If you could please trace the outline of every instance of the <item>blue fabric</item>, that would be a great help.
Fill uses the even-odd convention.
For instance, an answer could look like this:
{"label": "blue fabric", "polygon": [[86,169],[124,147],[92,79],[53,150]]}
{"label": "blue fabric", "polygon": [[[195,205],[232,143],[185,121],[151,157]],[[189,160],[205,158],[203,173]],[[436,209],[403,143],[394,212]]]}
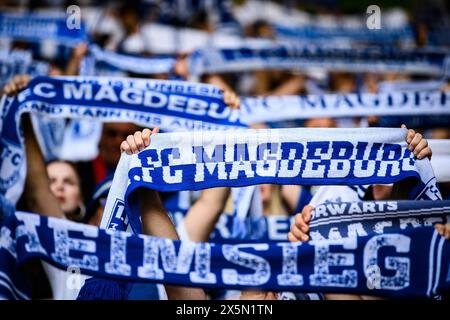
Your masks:
{"label": "blue fabric", "polygon": [[[313,94],[301,96],[294,95],[288,96],[247,97],[242,99],[242,120],[247,123],[271,122],[273,127],[274,121],[280,121],[284,127],[292,127],[295,123],[294,119],[308,119],[320,117],[350,118],[360,116],[381,116],[388,119],[398,115],[408,119],[414,118],[420,115],[431,119],[435,116],[440,115],[448,119],[450,112],[450,94],[437,90],[401,90],[390,92],[380,92],[376,94],[368,93]],[[414,127],[411,122],[408,127]]]}
{"label": "blue fabric", "polygon": [[5,195],[0,194],[0,226],[1,226],[4,220],[8,217],[13,215],[15,211],[15,206],[7,200],[4,196]]}
{"label": "blue fabric", "polygon": [[77,300],[127,300],[130,292],[131,292],[132,286],[130,283],[122,281],[98,278],[94,277],[86,280],[84,285],[81,289],[77,298]]}
{"label": "blue fabric", "polygon": [[31,76],[44,75],[48,74],[49,69],[49,65],[47,62],[34,60],[32,58],[32,52],[23,50],[14,50],[10,51],[6,50],[4,51],[0,51],[0,86],[2,87],[12,80],[15,75],[20,74],[27,74]]}
{"label": "blue fabric", "polygon": [[77,298],[77,300],[159,300],[159,294],[155,283],[136,283],[104,279],[95,277],[86,280],[84,285],[81,289]]}
{"label": "blue fabric", "polygon": [[431,115],[409,116],[402,116],[386,116],[380,117],[379,121],[374,125],[377,127],[398,127],[403,124],[410,128],[425,128],[427,129],[443,127],[448,127],[450,120],[450,115]]}
{"label": "blue fabric", "polygon": [[[221,289],[242,289],[250,287],[266,290],[279,291],[363,294],[381,296],[431,296],[447,292],[450,288],[449,274],[450,262],[450,242],[437,234],[433,227],[396,228],[384,233],[373,232],[365,236],[298,243],[288,242],[228,245],[183,242],[140,235],[134,235],[119,231],[105,231],[95,227],[53,218],[48,218],[31,213],[16,212],[14,216],[9,217],[1,228],[0,267],[0,294],[2,298],[15,299],[27,299],[27,283],[19,267],[30,259],[43,259],[59,268],[80,267],[81,273],[121,282],[153,282]],[[433,206],[444,215],[449,213],[449,203],[444,201],[433,201]],[[108,294],[109,298],[122,298],[125,290],[117,290],[116,283],[114,291]],[[417,205],[430,206],[427,201],[418,201]],[[103,283],[98,290],[104,290],[111,287]],[[98,284],[97,280],[92,280],[93,285]]]}
{"label": "blue fabric", "polygon": [[[450,202],[437,202],[427,201],[423,202],[411,201],[366,201],[360,203],[338,202],[326,202],[315,207],[310,225],[310,234],[313,240],[328,239],[332,238],[336,239],[356,235],[361,236],[376,232],[380,233],[401,228],[425,226],[437,223],[447,223],[441,210],[443,204]],[[293,216],[269,216],[260,218],[265,226],[264,231],[259,239],[246,239],[245,242],[274,242],[287,240],[287,235],[293,222]],[[235,217],[225,213],[221,216],[222,222],[214,229],[210,241],[216,243],[236,243],[243,242],[238,239],[234,239],[230,236]]]}
{"label": "blue fabric", "polygon": [[132,283],[132,288],[128,296],[128,300],[160,300],[158,289],[157,290],[156,284],[148,283]]}
{"label": "blue fabric", "polygon": [[2,13],[0,16],[0,36],[10,38],[39,42],[39,41],[51,39],[65,44],[74,45],[82,41],[86,41],[87,39],[86,29],[83,22],[81,20],[79,27],[70,29],[67,27],[68,17],[64,16],[54,17],[56,16],[47,16],[40,14],[14,14]]}

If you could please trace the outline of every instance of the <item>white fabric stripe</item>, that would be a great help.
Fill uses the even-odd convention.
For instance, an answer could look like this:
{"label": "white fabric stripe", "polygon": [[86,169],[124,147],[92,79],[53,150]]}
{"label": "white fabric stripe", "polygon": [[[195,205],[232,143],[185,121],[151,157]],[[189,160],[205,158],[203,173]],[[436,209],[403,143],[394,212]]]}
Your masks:
{"label": "white fabric stripe", "polygon": [[441,269],[442,251],[445,239],[444,237],[441,237],[441,239],[438,246],[437,265],[436,269],[435,284],[433,288],[433,294],[436,294],[437,288],[439,281]]}
{"label": "white fabric stripe", "polygon": [[429,268],[428,283],[427,296],[430,296],[433,282],[433,274],[434,254],[434,250],[435,244],[437,237],[438,234],[436,230],[433,233],[433,235],[430,247],[429,260],[429,265],[428,270]]}
{"label": "white fabric stripe", "polygon": [[379,213],[371,213],[355,215],[350,216],[346,217],[338,216],[330,218],[322,219],[316,222],[317,223],[311,222],[309,227],[312,227],[335,222],[351,221],[357,218],[362,220],[371,219],[381,218],[386,217],[393,216],[397,217],[403,214],[403,216],[415,216],[430,215],[434,213],[445,213],[444,210],[450,210],[450,207],[444,207],[440,208],[420,209],[414,210],[402,211],[398,211]]}
{"label": "white fabric stripe", "polygon": [[17,288],[14,284],[13,282],[5,273],[1,272],[0,273],[0,277],[2,277],[8,282],[11,287],[17,294],[18,295],[22,297],[22,299],[30,299],[29,297],[18,289]]}

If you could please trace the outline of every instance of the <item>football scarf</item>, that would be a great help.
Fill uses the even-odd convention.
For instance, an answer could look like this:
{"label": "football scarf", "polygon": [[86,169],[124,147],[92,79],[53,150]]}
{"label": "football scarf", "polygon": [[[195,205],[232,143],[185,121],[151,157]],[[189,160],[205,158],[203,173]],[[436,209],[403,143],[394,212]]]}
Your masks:
{"label": "football scarf", "polygon": [[196,50],[190,57],[189,64],[191,74],[196,75],[207,73],[242,72],[243,71],[262,70],[285,69],[292,70],[316,67],[330,71],[363,72],[396,72],[446,76],[450,75],[447,52],[430,49],[413,50],[407,49],[402,50],[394,47],[342,48],[332,48],[314,45],[300,46],[292,44],[252,46],[234,48],[221,48],[207,47]]}
{"label": "football scarf", "polygon": [[416,160],[412,154],[405,146],[406,129],[367,129],[248,129],[244,131],[223,133],[218,131],[205,134],[201,132],[159,134],[153,137],[151,145],[139,153],[131,156],[123,153],[116,171],[101,225],[109,230],[108,220],[115,216],[119,205],[131,223],[131,227],[135,233],[140,233],[139,207],[136,202],[127,200],[135,189],[142,187],[160,191],[198,190],[222,186],[237,187],[268,183],[276,184],[325,185],[365,185],[377,183],[389,184],[410,177],[416,177],[417,183],[408,194],[410,199],[436,200],[441,198],[431,166],[428,159]]}
{"label": "football scarf", "polygon": [[72,118],[110,122],[132,122],[147,127],[159,127],[164,130],[191,130],[195,129],[216,130],[233,129],[246,127],[239,120],[238,111],[228,108],[223,101],[223,92],[218,88],[211,85],[174,81],[167,81],[121,78],[71,77],[52,78],[48,77],[36,77],[29,83],[28,87],[13,98],[2,97],[1,120],[0,151],[3,156],[0,160],[0,191],[6,198],[15,203],[21,193],[25,174],[25,165],[20,127],[20,115],[26,112],[51,118]]}
{"label": "football scarf", "polygon": [[369,116],[408,116],[425,115],[429,116],[436,115],[450,115],[450,93],[436,90],[430,91],[426,90],[406,91],[384,92],[376,94],[366,93],[356,94],[352,93],[340,94],[319,94],[300,96],[282,96],[248,97],[243,99],[242,108],[242,120],[247,123],[253,123],[299,119],[306,119],[318,117],[346,117]]}
{"label": "football scarf", "polygon": [[30,284],[20,268],[29,259],[42,259],[62,269],[78,268],[82,273],[115,280],[167,283],[176,285],[234,289],[255,288],[274,291],[285,291],[362,294],[380,296],[431,296],[449,291],[450,242],[442,237],[431,227],[398,229],[394,232],[330,240],[315,240],[303,243],[291,243],[287,242],[247,244],[227,244],[195,243],[187,241],[175,241],[143,235],[135,235],[121,231],[102,230],[92,226],[21,212],[17,212],[6,220],[0,231],[0,296],[5,299],[30,299]]}
{"label": "football scarf", "polygon": [[73,46],[82,41],[87,41],[87,36],[85,26],[81,20],[76,27],[70,28],[68,26],[68,18],[64,15],[57,16],[38,14],[24,14],[2,13],[0,16],[0,36],[8,38],[19,39],[30,41],[39,42],[50,39],[66,45]]}

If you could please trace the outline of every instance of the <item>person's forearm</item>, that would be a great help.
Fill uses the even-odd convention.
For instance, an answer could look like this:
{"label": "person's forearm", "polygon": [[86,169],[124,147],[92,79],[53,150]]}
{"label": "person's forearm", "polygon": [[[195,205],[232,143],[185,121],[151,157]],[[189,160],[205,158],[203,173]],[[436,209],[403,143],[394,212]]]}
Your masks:
{"label": "person's forearm", "polygon": [[266,95],[297,95],[304,87],[304,80],[302,77],[298,76],[293,76],[275,89]]}
{"label": "person's forearm", "polygon": [[290,212],[294,212],[294,211],[297,207],[302,189],[302,186],[296,185],[282,185],[281,188],[281,193],[283,202],[287,205]]}
{"label": "person's forearm", "polygon": [[215,188],[203,190],[200,197],[190,209],[186,215],[184,221],[186,232],[188,233],[190,240],[198,242],[204,242],[208,241],[211,234],[224,208],[230,192],[229,188],[221,187],[223,188]]}
{"label": "person's forearm", "polygon": [[216,74],[211,74],[213,75],[208,75],[205,80],[206,83],[214,85],[222,89],[223,90],[231,90],[232,92],[232,89],[228,84],[221,76]]}
{"label": "person's forearm", "polygon": [[[158,237],[167,238],[174,240],[179,240],[179,238],[175,228],[168,216],[165,210],[161,200],[157,192],[153,190],[145,189],[140,189],[139,192],[141,207],[142,229],[143,233],[149,235]],[[168,285],[165,285],[167,295],[170,300],[203,300],[206,298],[203,289]]]}
{"label": "person's forearm", "polygon": [[78,75],[80,70],[81,62],[85,55],[83,48],[87,48],[85,45],[81,44],[73,50],[72,54],[69,60],[65,70],[65,75],[72,76]]}
{"label": "person's forearm", "polygon": [[31,120],[28,114],[26,114],[22,117],[25,139],[25,149],[27,168],[27,173],[25,182],[24,195],[27,205],[31,211],[39,213],[46,216],[51,216],[60,218],[64,218],[64,214],[58,204],[57,200],[50,189],[46,167],[43,156],[37,141],[31,124]]}
{"label": "person's forearm", "polygon": [[222,212],[223,211],[215,210],[210,207],[205,203],[201,201],[197,201],[190,209],[185,218],[183,222],[187,233],[191,241],[200,242],[206,242],[209,238]]}
{"label": "person's forearm", "polygon": [[72,57],[69,61],[65,70],[65,75],[70,76],[75,76],[79,74],[79,71],[81,63],[81,59],[77,57]]}
{"label": "person's forearm", "polygon": [[269,80],[270,75],[269,77],[268,71],[256,71],[255,70],[254,75],[257,80],[254,87],[253,92],[254,95],[267,95],[267,94],[270,89]]}

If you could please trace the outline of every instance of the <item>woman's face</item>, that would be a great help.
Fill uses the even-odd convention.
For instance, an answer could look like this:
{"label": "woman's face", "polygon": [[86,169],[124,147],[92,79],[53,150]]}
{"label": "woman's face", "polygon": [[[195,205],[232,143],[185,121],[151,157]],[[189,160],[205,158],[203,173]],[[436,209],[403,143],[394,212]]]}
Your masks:
{"label": "woman's face", "polygon": [[61,208],[65,214],[70,214],[75,212],[79,207],[82,202],[82,197],[80,187],[80,182],[76,172],[72,166],[64,162],[53,162],[46,166],[50,181],[50,189],[57,199]]}

